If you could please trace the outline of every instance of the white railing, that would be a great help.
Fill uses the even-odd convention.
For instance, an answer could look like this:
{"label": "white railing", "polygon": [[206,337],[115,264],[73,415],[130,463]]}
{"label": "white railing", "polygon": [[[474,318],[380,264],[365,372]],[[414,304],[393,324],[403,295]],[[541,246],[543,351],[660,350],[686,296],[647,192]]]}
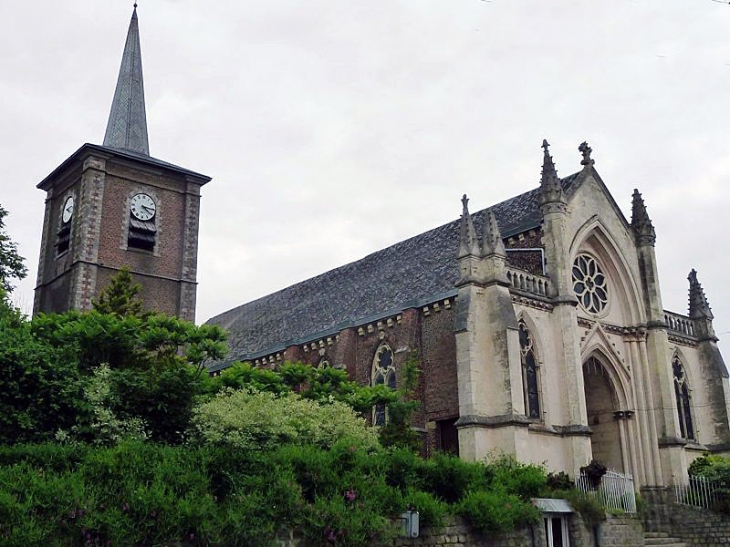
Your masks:
{"label": "white railing", "polygon": [[636,513],[636,502],[634,484],[634,480],[630,475],[626,475],[613,471],[608,470],[602,478],[600,484],[596,490],[592,484],[588,477],[584,475],[578,476],[575,481],[576,487],[582,491],[588,496],[597,498],[606,509],[611,510],[622,511],[628,513]]}
{"label": "white railing", "polygon": [[706,508],[712,508],[721,501],[721,494],[719,490],[717,482],[701,476],[689,476],[689,484],[678,484],[674,486],[676,503],[680,504]]}

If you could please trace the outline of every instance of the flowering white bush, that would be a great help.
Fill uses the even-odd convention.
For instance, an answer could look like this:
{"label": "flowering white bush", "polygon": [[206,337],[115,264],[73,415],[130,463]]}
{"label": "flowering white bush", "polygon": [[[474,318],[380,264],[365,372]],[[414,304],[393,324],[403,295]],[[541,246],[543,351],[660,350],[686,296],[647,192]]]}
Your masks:
{"label": "flowering white bush", "polygon": [[192,423],[192,435],[198,442],[217,445],[227,445],[248,449],[270,449],[285,443],[308,444],[328,448],[340,440],[346,440],[359,447],[370,448],[378,446],[377,434],[348,405],[338,402],[320,404],[293,393],[277,394],[244,390],[228,390],[220,393],[210,401],[195,407]]}

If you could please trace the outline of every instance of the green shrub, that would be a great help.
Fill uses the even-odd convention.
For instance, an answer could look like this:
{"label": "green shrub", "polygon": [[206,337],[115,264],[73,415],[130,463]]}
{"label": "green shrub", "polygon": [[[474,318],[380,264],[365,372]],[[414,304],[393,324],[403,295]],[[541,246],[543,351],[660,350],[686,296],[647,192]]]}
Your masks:
{"label": "green shrub", "polygon": [[359,447],[374,448],[378,446],[376,433],[344,403],[335,402],[324,404],[302,398],[293,393],[284,393],[278,396],[270,392],[223,391],[210,401],[199,405],[194,411],[193,422],[193,436],[199,443],[228,446],[249,450],[268,450],[287,443],[311,444],[323,448],[331,447],[341,439]]}
{"label": "green shrub", "polygon": [[522,500],[515,495],[496,490],[484,490],[480,491],[471,491],[466,494],[457,507],[458,514],[465,518],[474,528],[482,532],[508,532],[519,526],[533,523],[538,521],[540,517],[540,511],[530,503]]}
{"label": "green shrub", "polygon": [[596,526],[606,519],[606,512],[598,497],[593,493],[587,493],[575,488],[570,490],[559,492],[554,492],[555,497],[567,499],[570,504],[580,515],[586,525],[591,526]]}
{"label": "green shrub", "polygon": [[730,515],[730,458],[712,454],[705,452],[701,457],[696,459],[689,465],[689,472],[690,476],[700,476],[712,481],[715,491],[719,496],[719,500],[713,508],[716,511]]}
{"label": "green shrub", "polygon": [[438,499],[431,494],[423,491],[408,489],[404,498],[406,509],[418,511],[420,520],[420,526],[435,529],[443,527],[445,517],[449,511],[449,505]]}
{"label": "green shrub", "polygon": [[489,470],[483,464],[467,462],[454,456],[438,454],[422,463],[419,470],[421,476],[420,483],[425,489],[440,499],[451,504],[455,504],[465,496],[468,491],[486,489],[491,481]]}
{"label": "green shrub", "polygon": [[539,496],[544,492],[547,482],[547,476],[544,467],[537,465],[520,463],[513,456],[503,455],[498,457],[487,465],[487,472],[492,478],[493,482],[500,485],[507,493],[516,495],[525,500]]}

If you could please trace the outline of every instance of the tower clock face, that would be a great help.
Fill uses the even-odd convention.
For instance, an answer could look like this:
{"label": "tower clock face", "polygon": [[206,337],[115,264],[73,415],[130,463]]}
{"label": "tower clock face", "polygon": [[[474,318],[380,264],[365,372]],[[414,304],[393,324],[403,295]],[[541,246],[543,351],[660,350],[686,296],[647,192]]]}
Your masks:
{"label": "tower clock face", "polygon": [[130,210],[133,216],[142,221],[147,221],[153,218],[156,212],[156,205],[153,199],[148,195],[144,193],[138,193],[132,197]]}
{"label": "tower clock face", "polygon": [[69,196],[65,201],[63,206],[62,215],[62,219],[63,223],[68,223],[71,219],[73,214],[74,208],[74,201],[73,196]]}

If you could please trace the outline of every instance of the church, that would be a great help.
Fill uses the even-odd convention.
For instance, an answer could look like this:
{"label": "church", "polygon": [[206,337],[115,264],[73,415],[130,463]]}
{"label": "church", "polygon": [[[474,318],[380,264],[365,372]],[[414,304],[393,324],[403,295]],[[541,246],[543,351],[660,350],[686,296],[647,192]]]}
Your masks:
{"label": "church", "polygon": [[[475,461],[501,451],[573,475],[593,459],[634,477],[639,486],[665,486],[686,482],[688,464],[705,450],[730,455],[730,382],[713,327],[713,315],[695,270],[688,273],[689,309],[675,312],[663,309],[654,245],[656,234],[641,193],[633,192],[631,219],[626,219],[597,170],[589,144],[579,145],[574,174],[559,177],[547,142],[543,142],[541,171],[536,157],[538,188],[473,213],[463,195],[460,218],[353,262],[223,313],[209,320],[229,331],[229,359],[209,366],[214,375],[239,360],[270,368],[289,360],[340,368],[360,383],[399,387],[405,361],[415,356],[421,371],[417,393],[421,405],[412,426],[421,432],[427,454],[441,449]],[[194,321],[200,188],[211,178],[149,156],[137,16],[134,10],[103,145],[84,144],[38,185],[47,195],[35,304],[36,313],[90,308],[92,300],[119,269],[128,266],[143,287],[142,296],[147,307]],[[387,408],[376,408],[371,418],[375,426],[388,420]]]}

